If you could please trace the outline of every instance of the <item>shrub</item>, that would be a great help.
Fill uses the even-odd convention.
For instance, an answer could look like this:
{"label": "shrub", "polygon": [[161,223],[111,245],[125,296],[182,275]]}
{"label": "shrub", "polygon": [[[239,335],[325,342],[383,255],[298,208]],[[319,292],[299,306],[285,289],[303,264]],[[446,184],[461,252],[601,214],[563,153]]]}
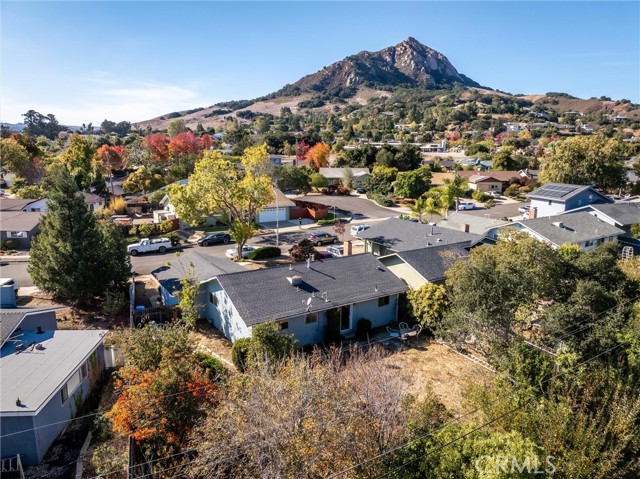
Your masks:
{"label": "shrub", "polygon": [[356,326],[356,330],[355,334],[358,339],[367,339],[371,332],[372,328],[370,320],[362,318],[357,321]]}
{"label": "shrub", "polygon": [[223,379],[227,376],[228,372],[221,361],[217,358],[212,355],[199,351],[194,353],[194,356],[197,362],[205,369],[205,373],[207,377],[211,380],[219,380]]}
{"label": "shrub", "polygon": [[140,236],[145,237],[149,237],[155,230],[155,225],[153,224],[141,224],[143,225],[139,225],[138,229]]}
{"label": "shrub", "polygon": [[170,220],[165,220],[160,223],[159,227],[160,231],[162,234],[166,234],[171,232],[174,230],[174,226],[172,221]]}
{"label": "shrub", "polygon": [[232,348],[232,361],[233,363],[239,371],[244,372],[247,367],[247,362],[249,354],[251,347],[251,338],[239,338],[233,343]]}
{"label": "shrub", "polygon": [[262,247],[248,253],[247,258],[251,260],[258,260],[276,257],[280,256],[282,253],[280,247],[270,246]]}
{"label": "shrub", "polygon": [[123,293],[116,291],[107,291],[106,295],[101,307],[102,312],[107,316],[111,317],[115,316],[122,311],[127,304],[127,301]]}
{"label": "shrub", "polygon": [[472,198],[477,201],[479,202],[483,202],[487,200],[489,198],[486,194],[479,190],[474,190],[472,194]]}
{"label": "shrub", "polygon": [[122,214],[126,214],[126,200],[121,196],[112,196],[108,208],[111,214],[116,214],[120,215]]}
{"label": "shrub", "polygon": [[167,235],[167,237],[171,242],[173,247],[179,245],[181,240],[180,237],[177,232],[173,232]]}
{"label": "shrub", "polygon": [[139,229],[137,225],[131,228],[128,233],[130,237],[131,236],[138,236],[139,234]]}
{"label": "shrub", "polygon": [[389,198],[383,195],[376,193],[367,193],[367,198],[368,198],[374,201],[378,204],[382,206],[394,206],[394,205],[393,201]]}
{"label": "shrub", "polygon": [[484,206],[488,209],[493,208],[495,205],[495,201],[493,198],[489,198],[484,202]]}
{"label": "shrub", "polygon": [[635,223],[637,224],[632,224],[631,227],[630,231],[633,237],[637,239],[640,239],[640,223]]}
{"label": "shrub", "polygon": [[15,240],[7,240],[5,241],[0,243],[0,249],[5,250],[13,250],[17,249],[19,243]]}

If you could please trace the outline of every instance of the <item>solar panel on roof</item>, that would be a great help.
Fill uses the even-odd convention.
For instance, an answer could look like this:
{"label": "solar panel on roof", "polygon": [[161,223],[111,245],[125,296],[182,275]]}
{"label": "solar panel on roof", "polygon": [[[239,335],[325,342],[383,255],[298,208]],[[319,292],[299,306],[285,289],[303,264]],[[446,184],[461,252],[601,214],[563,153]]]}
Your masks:
{"label": "solar panel on roof", "polygon": [[560,198],[571,192],[575,191],[576,188],[574,187],[563,185],[547,185],[540,188],[536,193],[543,196],[555,198]]}

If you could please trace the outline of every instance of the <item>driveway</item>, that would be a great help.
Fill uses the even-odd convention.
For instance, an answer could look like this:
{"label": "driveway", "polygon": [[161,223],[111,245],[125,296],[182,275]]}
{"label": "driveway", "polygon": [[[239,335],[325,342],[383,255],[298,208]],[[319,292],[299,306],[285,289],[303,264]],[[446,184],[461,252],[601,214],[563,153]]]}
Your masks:
{"label": "driveway", "polygon": [[364,195],[360,196],[354,194],[350,196],[330,195],[308,195],[295,198],[297,200],[317,203],[343,210],[351,212],[354,219],[383,219],[397,216],[403,213],[399,208],[387,208],[379,206],[374,202],[367,199]]}
{"label": "driveway", "polygon": [[498,204],[493,208],[487,209],[479,205],[476,205],[476,209],[462,211],[463,213],[472,215],[488,217],[494,219],[501,219],[504,217],[511,218],[518,217],[519,220],[523,215],[517,209],[528,203],[518,202],[508,202],[510,203]]}

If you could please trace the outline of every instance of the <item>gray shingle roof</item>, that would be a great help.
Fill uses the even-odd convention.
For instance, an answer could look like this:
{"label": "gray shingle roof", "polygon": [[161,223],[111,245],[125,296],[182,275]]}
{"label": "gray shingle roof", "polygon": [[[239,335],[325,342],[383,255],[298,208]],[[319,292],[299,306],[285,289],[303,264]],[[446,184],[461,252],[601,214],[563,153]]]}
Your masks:
{"label": "gray shingle roof", "polygon": [[466,246],[473,245],[483,239],[479,235],[443,228],[395,218],[391,218],[374,225],[359,234],[361,238],[383,245],[391,250],[400,252],[425,248],[429,242],[433,245],[462,243]]}
{"label": "gray shingle roof", "polygon": [[402,252],[396,254],[412,267],[426,280],[430,282],[440,281],[445,278],[445,272],[455,261],[467,258],[470,254],[465,248],[459,245],[453,245],[437,246]]}
{"label": "gray shingle roof", "polygon": [[585,191],[591,190],[592,194],[596,194],[600,196],[602,201],[613,202],[610,198],[595,190],[592,186],[552,183],[548,183],[535,190],[528,195],[530,199],[552,200],[564,202]]}
{"label": "gray shingle roof", "polygon": [[636,223],[640,223],[640,203],[618,203],[614,204],[606,204],[592,205],[589,207],[597,212],[600,212],[613,220],[617,223],[624,226],[628,226]]}
{"label": "gray shingle roof", "polygon": [[5,342],[18,327],[24,318],[27,315],[58,310],[63,308],[61,307],[43,307],[39,308],[19,307],[0,310],[0,346],[4,344]]}
{"label": "gray shingle roof", "polygon": [[[589,240],[594,240],[610,236],[617,236],[625,232],[620,229],[602,221],[585,211],[569,213],[554,216],[518,221],[519,224],[542,237],[559,246],[568,243],[580,243]],[[553,224],[558,222],[562,222],[562,227]]]}
{"label": "gray shingle roof", "polygon": [[25,208],[30,204],[40,200],[38,199],[28,199],[6,198],[0,198],[0,211],[21,211]]}
{"label": "gray shingle roof", "polygon": [[0,231],[30,231],[37,227],[40,221],[41,213],[37,212],[9,211],[3,211],[0,214]]}
{"label": "gray shingle roof", "polygon": [[[246,325],[250,326],[273,320],[305,314],[307,310],[307,300],[315,295],[311,300],[311,311],[325,310],[406,291],[408,287],[370,254],[361,254],[352,256],[312,262],[310,269],[304,264],[292,265],[292,270],[287,266],[222,275],[218,279]],[[287,280],[291,276],[300,276],[303,283],[298,287],[294,286]],[[325,298],[321,296],[326,292]]]}
{"label": "gray shingle roof", "polygon": [[205,281],[226,273],[233,273],[247,271],[243,267],[227,259],[205,256],[195,251],[190,251],[170,260],[168,265],[163,266],[153,271],[152,274],[168,292],[172,292],[180,290],[180,280],[189,268],[190,264],[193,264],[195,276],[200,282]]}
{"label": "gray shingle roof", "polygon": [[444,228],[456,230],[462,230],[463,225],[469,225],[469,232],[474,234],[485,235],[489,230],[509,224],[511,222],[459,212],[451,212],[446,219],[441,220],[437,225]]}

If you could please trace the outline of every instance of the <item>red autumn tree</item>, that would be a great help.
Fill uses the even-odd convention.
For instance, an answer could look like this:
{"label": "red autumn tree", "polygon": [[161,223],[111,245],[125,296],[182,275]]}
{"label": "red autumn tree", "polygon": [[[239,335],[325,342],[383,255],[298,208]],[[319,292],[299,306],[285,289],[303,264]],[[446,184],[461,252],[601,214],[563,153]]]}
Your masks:
{"label": "red autumn tree", "polygon": [[302,141],[297,141],[295,145],[295,153],[297,161],[299,164],[305,162],[307,153],[309,151],[310,147],[306,142]]}
{"label": "red autumn tree", "polygon": [[177,134],[170,140],[169,147],[171,154],[175,157],[192,154],[196,155],[201,151],[200,140],[193,134],[195,133],[188,131],[190,132],[182,132]]}
{"label": "red autumn tree", "polygon": [[146,136],[143,140],[144,145],[150,149],[152,153],[152,161],[157,164],[161,165],[166,164],[169,158],[169,145],[170,141],[169,137],[161,133],[151,134]]}
{"label": "red autumn tree", "polygon": [[306,155],[306,159],[309,167],[313,168],[317,172],[322,167],[328,166],[329,162],[330,148],[327,144],[323,143],[319,143],[310,148]]}
{"label": "red autumn tree", "polygon": [[200,146],[202,150],[208,150],[213,146],[215,142],[213,138],[208,134],[203,134],[200,138]]}

